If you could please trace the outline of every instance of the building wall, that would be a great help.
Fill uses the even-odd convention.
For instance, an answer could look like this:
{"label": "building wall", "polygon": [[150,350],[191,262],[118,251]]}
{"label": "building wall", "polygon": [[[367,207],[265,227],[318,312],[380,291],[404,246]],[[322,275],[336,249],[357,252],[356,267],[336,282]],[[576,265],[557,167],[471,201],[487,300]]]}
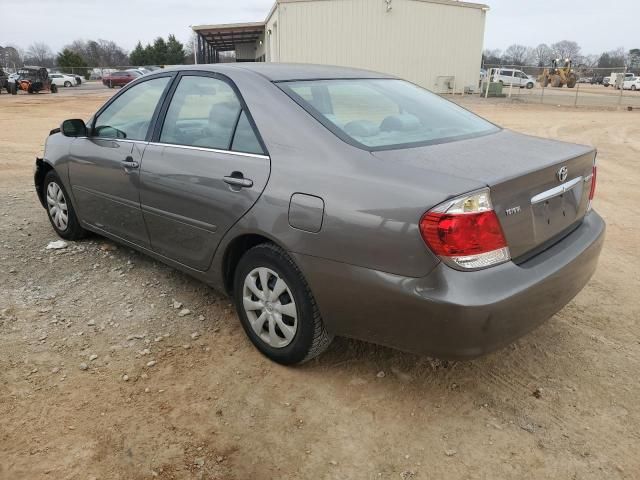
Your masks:
{"label": "building wall", "polygon": [[249,60],[254,61],[257,57],[256,53],[257,47],[255,43],[245,43],[241,44],[235,44],[236,59],[241,60]]}
{"label": "building wall", "polygon": [[276,11],[269,20],[272,26],[277,17],[277,33],[267,24],[267,37],[279,36],[279,56],[271,55],[271,61],[331,64],[371,69],[400,76],[432,90],[441,91],[443,83],[439,76],[455,76],[456,92],[467,86],[478,86],[486,14],[482,9],[450,5],[446,3],[432,3],[415,0],[391,0],[392,9],[388,13],[385,1],[357,0],[302,0],[280,2]]}

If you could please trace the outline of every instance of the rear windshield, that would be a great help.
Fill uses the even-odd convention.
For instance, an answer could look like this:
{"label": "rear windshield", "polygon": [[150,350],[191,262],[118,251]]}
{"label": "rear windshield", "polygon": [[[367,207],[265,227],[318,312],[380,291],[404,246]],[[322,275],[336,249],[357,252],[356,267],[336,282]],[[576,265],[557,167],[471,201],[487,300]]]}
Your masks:
{"label": "rear windshield", "polygon": [[440,143],[489,134],[500,130],[496,126],[457,105],[411,83],[395,79],[337,79],[281,82],[277,85],[295,101],[343,140],[369,150],[401,148]]}

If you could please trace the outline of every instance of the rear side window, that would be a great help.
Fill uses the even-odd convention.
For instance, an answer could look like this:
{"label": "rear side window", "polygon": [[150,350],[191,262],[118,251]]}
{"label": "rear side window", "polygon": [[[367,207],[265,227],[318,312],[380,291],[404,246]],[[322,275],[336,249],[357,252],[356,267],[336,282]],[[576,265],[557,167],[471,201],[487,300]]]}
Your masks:
{"label": "rear side window", "polygon": [[345,141],[368,150],[403,148],[464,139],[499,131],[498,127],[455,104],[406,81],[394,79],[336,79],[286,82],[279,82],[278,86],[329,129]]}
{"label": "rear side window", "polygon": [[135,140],[145,140],[156,106],[171,78],[161,77],[141,83],[132,87],[117,97],[97,118],[94,127],[94,135],[103,138],[119,138]]}
{"label": "rear side window", "polygon": [[166,115],[160,137],[160,142],[165,143],[262,154],[263,151],[238,98],[231,86],[220,79],[201,76],[184,76],[176,89]]}

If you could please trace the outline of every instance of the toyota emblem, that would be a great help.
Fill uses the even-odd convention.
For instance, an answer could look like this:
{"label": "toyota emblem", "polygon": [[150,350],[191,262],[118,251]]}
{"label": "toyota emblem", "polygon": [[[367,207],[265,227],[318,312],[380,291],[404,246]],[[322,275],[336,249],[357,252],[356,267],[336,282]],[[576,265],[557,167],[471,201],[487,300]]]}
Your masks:
{"label": "toyota emblem", "polygon": [[565,182],[568,176],[568,169],[566,166],[562,166],[557,172],[557,177],[560,183],[561,183]]}

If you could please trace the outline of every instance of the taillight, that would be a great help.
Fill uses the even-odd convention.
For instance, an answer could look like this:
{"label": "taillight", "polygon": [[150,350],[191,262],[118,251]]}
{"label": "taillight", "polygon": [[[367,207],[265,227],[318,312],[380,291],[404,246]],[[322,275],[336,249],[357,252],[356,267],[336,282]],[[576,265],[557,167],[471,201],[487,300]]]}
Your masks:
{"label": "taillight", "polygon": [[453,199],[436,207],[424,214],[420,222],[420,230],[422,237],[431,250],[447,264],[457,269],[480,269],[506,262],[510,259],[510,253],[500,224],[491,202],[489,188],[477,192]]}

